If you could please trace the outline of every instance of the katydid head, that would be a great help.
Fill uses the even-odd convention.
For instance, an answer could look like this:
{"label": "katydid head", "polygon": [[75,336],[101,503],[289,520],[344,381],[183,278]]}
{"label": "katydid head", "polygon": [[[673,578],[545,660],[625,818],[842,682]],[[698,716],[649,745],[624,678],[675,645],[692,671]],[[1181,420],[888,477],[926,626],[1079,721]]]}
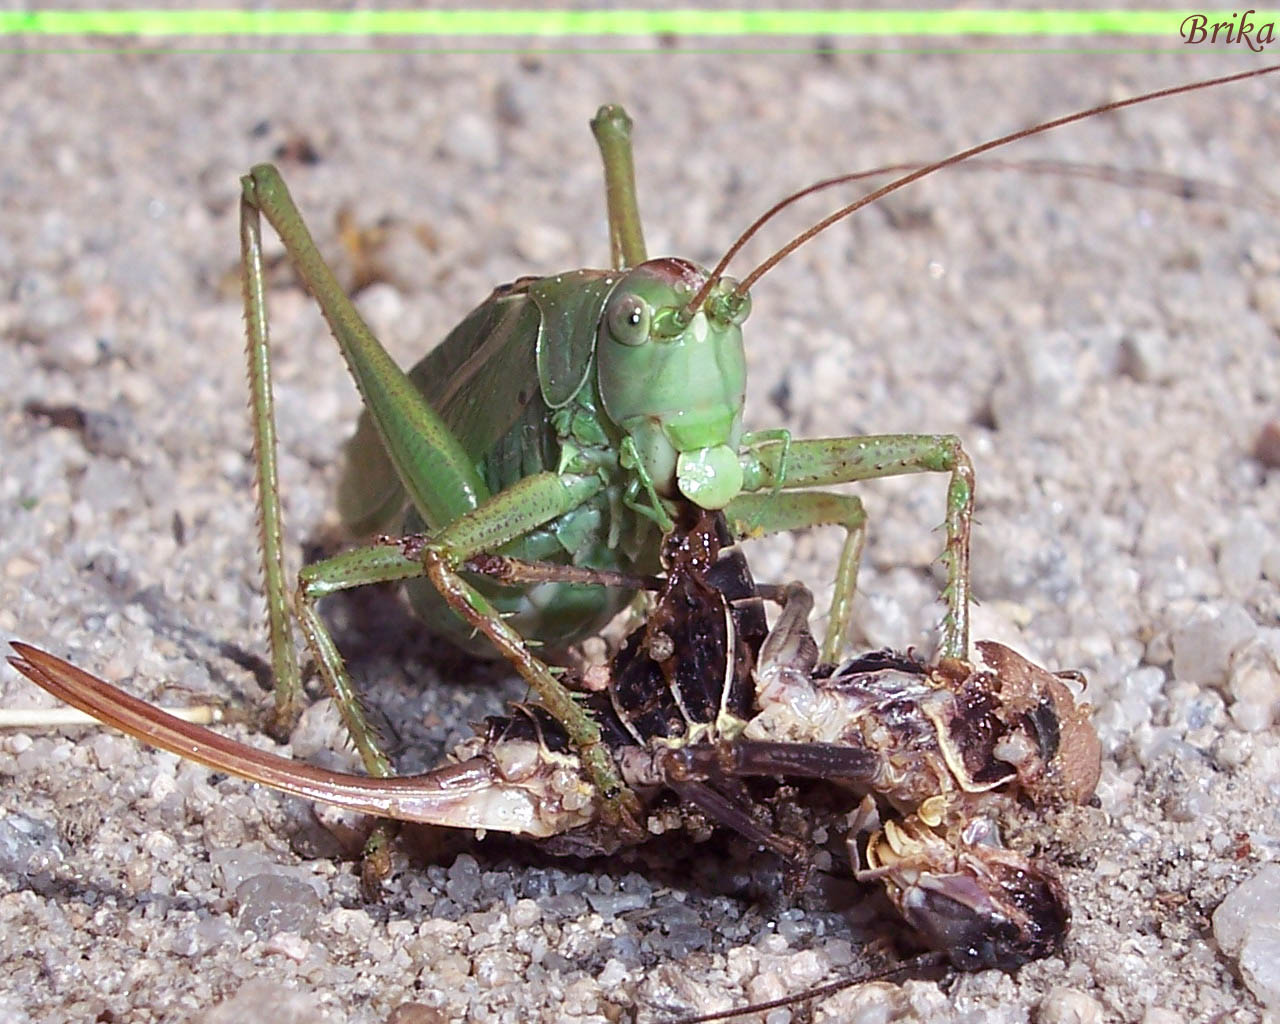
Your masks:
{"label": "katydid head", "polygon": [[662,497],[682,496],[705,509],[721,508],[741,491],[742,477],[737,448],[742,431],[746,368],[741,326],[749,311],[749,302],[736,298],[733,280],[720,279],[696,311],[686,312],[690,298],[706,285],[707,272],[686,261],[669,258],[648,261],[624,273],[610,294],[599,326],[597,348],[599,393],[607,414],[632,442],[641,467]]}
{"label": "katydid head", "polygon": [[959,970],[997,969],[1012,970],[1034,960],[1049,956],[1061,948],[1070,918],[1066,893],[1058,879],[1018,852],[1003,847],[994,820],[983,815],[972,819],[948,839],[915,815],[901,823],[891,820],[868,840],[865,857],[868,868],[857,877],[884,881],[891,902],[932,948],[943,952]]}

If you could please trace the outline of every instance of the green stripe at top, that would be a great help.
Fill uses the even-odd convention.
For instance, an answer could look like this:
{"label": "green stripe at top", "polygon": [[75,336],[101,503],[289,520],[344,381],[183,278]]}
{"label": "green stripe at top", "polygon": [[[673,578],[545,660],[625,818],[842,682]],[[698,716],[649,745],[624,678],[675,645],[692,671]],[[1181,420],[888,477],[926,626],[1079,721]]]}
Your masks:
{"label": "green stripe at top", "polygon": [[[1033,11],[961,10],[932,11],[698,10],[621,10],[603,11],[470,9],[423,11],[244,11],[240,10],[0,11],[0,35],[101,35],[154,37],[250,35],[313,36],[376,36],[399,35],[464,37],[479,36],[596,37],[644,35],[709,36],[1061,36],[1176,36],[1180,22],[1192,13],[1204,14],[1210,21],[1228,19],[1228,13],[1145,10],[1055,10]],[[1271,20],[1271,15],[1253,14],[1256,24]]]}

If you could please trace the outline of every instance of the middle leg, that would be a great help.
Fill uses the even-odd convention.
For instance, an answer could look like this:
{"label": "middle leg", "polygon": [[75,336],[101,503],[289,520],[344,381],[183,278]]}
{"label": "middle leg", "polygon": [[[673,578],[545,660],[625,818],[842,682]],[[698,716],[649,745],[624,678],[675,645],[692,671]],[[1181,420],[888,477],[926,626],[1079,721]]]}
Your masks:
{"label": "middle leg", "polygon": [[[878,435],[794,441],[769,440],[746,447],[741,456],[745,492],[765,492],[831,485],[919,472],[949,472],[944,526],[947,536],[943,559],[948,578],[942,594],[947,609],[942,626],[941,656],[963,660],[968,656],[970,584],[969,545],[974,503],[974,475],[971,461],[955,435]],[[845,608],[852,599],[854,575],[846,571],[847,555],[843,559],[832,610],[840,603]],[[768,501],[772,494],[754,495]],[[778,493],[774,501],[786,496]],[[829,647],[824,643],[824,658]]]}

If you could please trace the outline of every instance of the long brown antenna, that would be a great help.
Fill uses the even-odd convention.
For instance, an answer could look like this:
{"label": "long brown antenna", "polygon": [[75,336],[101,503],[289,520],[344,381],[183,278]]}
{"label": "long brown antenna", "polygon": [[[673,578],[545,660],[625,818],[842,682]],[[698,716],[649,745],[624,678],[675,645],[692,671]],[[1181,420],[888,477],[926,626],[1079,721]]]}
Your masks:
{"label": "long brown antenna", "polygon": [[911,171],[830,214],[790,241],[748,274],[737,287],[736,294],[745,296],[756,281],[799,247],[827,228],[865,206],[930,174],[1013,142],[1104,113],[1162,98],[1262,76],[1280,70],[1279,64],[1150,92],[1134,97],[1110,102],[1032,126],[977,145],[937,161],[921,165],[897,165],[826,179],[783,199],[750,225],[729,248],[710,274],[707,281],[686,307],[690,314],[700,308],[714,283],[720,278],[730,261],[767,221],[795,201],[822,189],[910,166]]}
{"label": "long brown antenna", "polygon": [[797,1003],[830,995],[852,986],[882,980],[912,971],[929,969],[941,966],[945,963],[945,956],[939,952],[927,952],[884,968],[822,985],[792,995],[731,1010],[674,1020],[669,1024],[706,1024],[793,1005]]}

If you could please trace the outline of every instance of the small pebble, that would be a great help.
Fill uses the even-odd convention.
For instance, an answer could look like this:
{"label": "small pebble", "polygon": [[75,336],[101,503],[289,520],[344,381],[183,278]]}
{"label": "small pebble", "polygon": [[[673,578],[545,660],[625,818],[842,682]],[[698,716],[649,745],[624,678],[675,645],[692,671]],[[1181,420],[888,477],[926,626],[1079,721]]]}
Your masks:
{"label": "small pebble", "polygon": [[38,819],[17,813],[8,813],[0,822],[0,871],[7,874],[22,875],[47,870],[62,861],[63,855],[58,843],[56,828]]}
{"label": "small pebble", "polygon": [[551,895],[540,902],[545,915],[553,919],[577,919],[587,912],[587,903],[582,896],[575,894]]}
{"label": "small pebble", "polygon": [[1241,596],[1247,594],[1262,574],[1262,559],[1272,542],[1271,532],[1258,520],[1250,518],[1235,522],[1219,546],[1217,564],[1224,588],[1230,595]]}
{"label": "small pebble", "polygon": [[1275,707],[1280,706],[1280,665],[1274,652],[1261,643],[1253,643],[1239,653],[1233,661],[1227,687],[1236,704],[1232,711],[1233,716],[1241,726],[1251,732],[1260,731],[1270,726]]}
{"label": "small pebble", "polygon": [[1075,989],[1064,987],[1054,987],[1045,997],[1040,1005],[1036,1019],[1038,1024],[1095,1024],[1104,1020],[1103,1007],[1094,999],[1085,993]]}
{"label": "small pebble", "polygon": [[137,452],[141,446],[137,429],[132,419],[122,407],[109,412],[85,411],[84,425],[81,433],[86,450],[94,454],[119,458],[126,457]]}
{"label": "small pebble", "polygon": [[405,1003],[393,1009],[387,1019],[387,1024],[446,1024],[448,1017],[444,1012],[437,1008],[418,1003]]}
{"label": "small pebble", "polygon": [[1191,782],[1181,787],[1165,801],[1165,811],[1171,820],[1179,822],[1189,822],[1207,819],[1214,806],[1214,801],[1201,782]]}
{"label": "small pebble", "polygon": [[293,932],[303,937],[309,933],[319,913],[320,901],[314,889],[306,883],[291,877],[277,874],[260,874],[248,878],[236,888],[235,897],[239,905],[237,921],[242,930],[251,931],[261,937],[267,937],[283,931]]}
{"label": "small pebble", "polygon": [[588,893],[586,898],[592,909],[606,921],[611,921],[619,914],[644,908],[650,905],[650,897],[645,894],[636,894],[618,893],[606,895],[602,894]]}
{"label": "small pebble", "polygon": [[523,929],[531,926],[541,917],[541,911],[535,900],[524,898],[516,901],[510,912],[510,920],[513,926]]}
{"label": "small pebble", "polygon": [[609,958],[598,976],[598,980],[602,987],[607,990],[614,989],[628,978],[628,972],[624,965],[616,958]]}
{"label": "small pebble", "polygon": [[332,1002],[332,996],[327,990],[323,993],[282,983],[278,977],[259,977],[260,965],[250,960],[242,961],[245,968],[244,981],[234,993],[197,1018],[204,1024],[242,1024],[246,1021],[271,1021],[279,1024],[330,1024],[339,1020],[325,1009],[325,1005]]}
{"label": "small pebble", "polygon": [[1247,733],[1231,730],[1220,736],[1214,743],[1211,749],[1211,753],[1215,766],[1222,770],[1229,771],[1240,767],[1248,761],[1253,751],[1253,742]]}
{"label": "small pebble", "polygon": [[169,950],[177,956],[186,957],[191,957],[203,952],[203,945],[195,927],[184,927],[172,936],[168,944]]}
{"label": "small pebble", "polygon": [[229,894],[234,892],[241,883],[252,876],[260,874],[270,874],[273,862],[259,850],[234,848],[212,851],[210,855],[210,863],[219,874],[223,889]]}
{"label": "small pebble", "polygon": [[1250,295],[1250,304],[1266,322],[1269,326],[1280,331],[1280,278],[1268,275],[1259,279],[1253,284]]}
{"label": "small pebble", "polygon": [[1263,1004],[1272,1009],[1280,1009],[1280,862],[1264,865],[1252,878],[1233,889],[1214,912],[1212,920],[1214,937],[1224,954],[1236,959],[1246,985]]}
{"label": "small pebble", "polygon": [[1247,930],[1258,922],[1275,921],[1280,918],[1280,863],[1271,863],[1264,866],[1249,879],[1235,888],[1219,905],[1212,916],[1214,937],[1224,954],[1236,956],[1245,940]]}
{"label": "small pebble", "polygon": [[290,736],[290,746],[294,756],[300,759],[309,759],[321,751],[328,751],[340,748],[345,745],[346,734],[336,705],[332,698],[327,697],[309,704],[300,717]]}
{"label": "small pebble", "polygon": [[311,949],[311,944],[294,932],[282,931],[271,936],[264,946],[264,952],[281,954],[300,963],[306,959]]}
{"label": "small pebble", "polygon": [[1250,930],[1240,951],[1239,960],[1240,969],[1246,985],[1269,1010],[1280,1010],[1280,922],[1273,921],[1260,924]]}
{"label": "small pebble", "polygon": [[443,154],[460,162],[467,163],[479,168],[494,168],[501,158],[500,141],[491,118],[486,118],[470,112],[461,114],[450,123],[444,133],[441,146]]}
{"label": "small pebble", "polygon": [[1164,381],[1169,377],[1168,364],[1168,339],[1164,333],[1149,331],[1140,331],[1122,338],[1119,350],[1119,371],[1137,381],[1145,383]]}
{"label": "small pebble", "polygon": [[1280,468],[1280,420],[1270,420],[1259,430],[1254,447],[1254,457],[1265,467],[1269,469]]}
{"label": "small pebble", "polygon": [[1232,655],[1257,633],[1258,627],[1245,609],[1236,603],[1220,608],[1199,607],[1190,619],[1174,630],[1172,637],[1173,653],[1173,672],[1176,679],[1204,686],[1220,686],[1226,681]]}
{"label": "small pebble", "polygon": [[481,889],[481,876],[476,859],[468,854],[460,854],[449,868],[445,889],[449,898],[461,905],[468,905],[474,902]]}
{"label": "small pebble", "polygon": [[625,934],[614,939],[608,944],[607,951],[610,956],[626,963],[634,963],[639,956],[640,948],[638,940],[633,935]]}
{"label": "small pebble", "polygon": [[499,82],[495,91],[495,111],[500,119],[509,126],[521,126],[536,110],[535,100],[537,96],[536,90],[530,89],[525,82],[506,78]]}
{"label": "small pebble", "polygon": [[1280,584],[1280,543],[1275,543],[1263,554],[1261,569],[1265,579],[1274,584]]}
{"label": "small pebble", "polygon": [[100,769],[107,770],[121,763],[131,761],[136,751],[136,743],[128,738],[114,732],[102,732],[90,739],[90,747],[97,765]]}

